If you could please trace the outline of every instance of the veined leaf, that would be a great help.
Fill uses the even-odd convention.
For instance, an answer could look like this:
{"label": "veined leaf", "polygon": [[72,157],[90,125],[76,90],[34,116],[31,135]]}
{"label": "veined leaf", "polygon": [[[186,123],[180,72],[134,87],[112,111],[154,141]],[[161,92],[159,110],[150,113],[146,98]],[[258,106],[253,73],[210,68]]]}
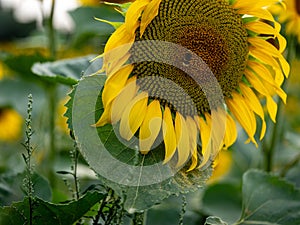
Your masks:
{"label": "veined leaf", "polygon": [[106,78],[104,75],[95,75],[82,78],[70,95],[71,99],[67,105],[68,109],[66,114],[69,126],[73,129],[74,136],[77,143],[82,154],[93,170],[101,176],[101,180],[116,191],[121,196],[123,196],[125,209],[129,212],[141,211],[161,202],[161,201],[169,196],[196,190],[203,186],[211,173],[211,167],[201,170],[194,170],[187,173],[188,166],[178,171],[173,171],[169,164],[163,165],[162,162],[164,158],[164,145],[160,144],[146,155],[142,155],[136,150],[138,145],[138,140],[134,139],[128,142],[120,139],[118,135],[118,128],[108,124],[102,127],[96,128],[92,126],[97,120],[103,111],[103,107],[101,99],[101,91]]}

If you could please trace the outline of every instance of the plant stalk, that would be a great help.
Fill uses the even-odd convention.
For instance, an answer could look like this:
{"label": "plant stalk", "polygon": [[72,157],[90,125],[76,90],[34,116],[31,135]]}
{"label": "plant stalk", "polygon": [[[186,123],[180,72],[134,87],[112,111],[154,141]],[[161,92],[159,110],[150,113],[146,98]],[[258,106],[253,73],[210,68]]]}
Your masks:
{"label": "plant stalk", "polygon": [[[56,147],[55,120],[56,106],[57,98],[57,88],[56,84],[48,83],[49,84],[45,84],[50,88],[47,89],[48,93],[49,116],[49,171],[49,181],[53,188],[55,185],[55,175],[53,171],[54,164],[56,156]],[[50,15],[48,23],[48,45],[51,59],[55,60],[56,56],[56,35],[54,27],[54,13],[56,0],[52,0],[51,9]]]}
{"label": "plant stalk", "polygon": [[132,217],[131,225],[146,225],[146,211],[142,211],[144,212],[137,212],[133,214],[133,219]]}
{"label": "plant stalk", "polygon": [[54,27],[54,12],[55,8],[56,0],[52,0],[51,9],[49,20],[49,28],[48,26],[49,31],[48,35],[49,41],[49,47],[51,58],[54,59],[56,58],[56,33]]}

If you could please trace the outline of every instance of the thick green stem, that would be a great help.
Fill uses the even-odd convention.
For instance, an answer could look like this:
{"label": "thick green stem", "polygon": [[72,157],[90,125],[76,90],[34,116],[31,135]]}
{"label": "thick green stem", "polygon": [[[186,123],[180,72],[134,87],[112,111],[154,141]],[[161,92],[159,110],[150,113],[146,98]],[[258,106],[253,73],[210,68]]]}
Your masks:
{"label": "thick green stem", "polygon": [[54,185],[55,187],[55,175],[53,171],[54,164],[56,156],[56,144],[55,125],[55,121],[56,103],[57,99],[56,92],[57,94],[56,86],[55,84],[51,84],[48,89],[49,118],[49,166],[49,180],[53,187]]}
{"label": "thick green stem", "polygon": [[[268,146],[264,145],[265,161],[265,170],[270,173],[273,169],[274,159],[274,153],[277,145],[281,143],[282,135],[284,128],[284,110],[283,103],[280,99],[277,104],[278,107],[277,112],[276,119],[276,123],[274,124],[271,136],[270,144]],[[292,37],[288,40],[287,50],[287,54],[286,59],[288,63],[291,63],[295,55],[295,39],[296,38]],[[283,83],[281,88],[285,91],[286,91],[288,83],[288,79],[285,79]]]}
{"label": "thick green stem", "polygon": [[133,216],[132,220],[131,225],[146,225],[146,211],[142,211],[144,212],[137,212],[133,214]]}
{"label": "thick green stem", "polygon": [[[56,156],[56,145],[55,140],[56,142],[55,127],[55,115],[56,111],[57,93],[57,89],[56,84],[55,84],[49,83],[51,84],[47,84],[48,88],[47,90],[48,94],[49,116],[49,166],[49,181],[54,188],[55,184],[55,175],[53,171],[54,164]],[[52,60],[56,58],[56,36],[53,22],[54,18],[55,0],[52,0],[51,10],[48,25],[48,33],[49,49]]]}
{"label": "thick green stem", "polygon": [[54,14],[55,4],[56,0],[52,0],[51,10],[49,20],[49,32],[48,36],[49,42],[49,48],[51,56],[54,60],[56,57],[56,36],[54,26]]}

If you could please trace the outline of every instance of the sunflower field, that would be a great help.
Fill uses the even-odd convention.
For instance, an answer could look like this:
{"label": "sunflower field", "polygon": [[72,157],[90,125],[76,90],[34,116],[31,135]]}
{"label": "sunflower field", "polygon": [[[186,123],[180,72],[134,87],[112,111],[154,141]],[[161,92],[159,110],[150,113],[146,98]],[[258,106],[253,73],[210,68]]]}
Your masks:
{"label": "sunflower field", "polygon": [[0,0],[0,225],[225,225],[300,225],[300,0],[44,0]]}

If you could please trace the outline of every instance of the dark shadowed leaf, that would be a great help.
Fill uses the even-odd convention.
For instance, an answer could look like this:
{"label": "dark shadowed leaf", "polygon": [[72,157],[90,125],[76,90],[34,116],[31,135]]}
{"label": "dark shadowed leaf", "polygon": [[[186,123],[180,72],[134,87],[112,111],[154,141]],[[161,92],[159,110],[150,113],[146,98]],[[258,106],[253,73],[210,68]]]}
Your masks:
{"label": "dark shadowed leaf", "polygon": [[[54,225],[71,225],[79,219],[90,210],[90,208],[102,199],[104,195],[100,193],[96,192],[89,192],[77,201],[73,201],[67,204],[55,204],[44,201],[36,197],[33,201],[33,212],[32,217],[33,225]],[[18,225],[29,224],[29,199],[25,198],[22,202],[17,202],[8,207],[0,208],[0,224],[11,225]]]}
{"label": "dark shadowed leaf", "polygon": [[239,185],[232,183],[217,183],[210,186],[208,186],[204,193],[203,200],[203,206],[202,210],[208,215],[212,215],[217,216],[229,223],[232,223],[238,220],[241,214],[241,207],[242,203],[241,196],[241,189]]}

